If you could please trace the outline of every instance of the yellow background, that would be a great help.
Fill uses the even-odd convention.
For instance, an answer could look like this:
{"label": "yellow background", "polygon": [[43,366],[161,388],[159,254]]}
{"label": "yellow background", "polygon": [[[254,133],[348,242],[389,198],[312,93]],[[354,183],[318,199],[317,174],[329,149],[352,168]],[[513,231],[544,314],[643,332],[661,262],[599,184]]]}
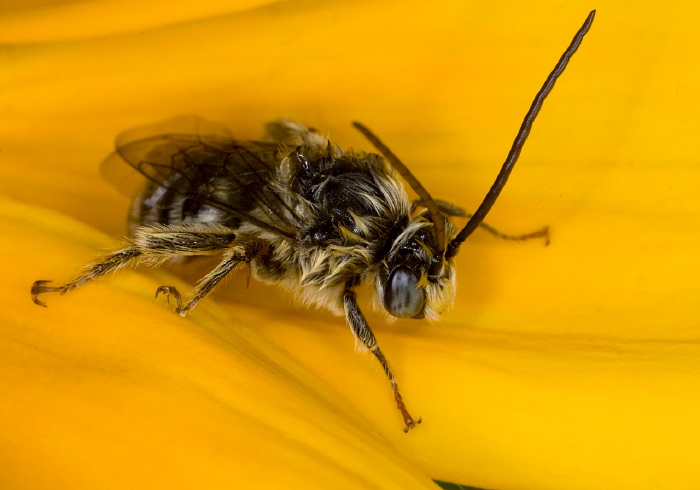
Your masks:
{"label": "yellow background", "polygon": [[[700,222],[698,147],[698,7],[692,2],[501,2],[429,2],[405,1],[176,2],[114,1],[0,5],[0,157],[2,296],[0,439],[1,480],[7,488],[233,487],[252,486],[431,488],[431,478],[496,489],[696,488],[700,483],[697,467],[699,358],[697,229]],[[47,310],[32,305],[27,291],[35,279],[67,280],[100,252],[119,246],[110,236],[123,234],[127,200],[98,178],[97,169],[119,131],[188,112],[225,123],[241,139],[260,138],[265,121],[290,116],[329,134],[342,146],[371,149],[349,125],[355,119],[367,124],[400,156],[434,195],[474,210],[492,182],[534,94],[591,8],[599,11],[594,26],[547,103],[507,187],[487,220],[505,232],[522,233],[550,225],[551,245],[506,243],[477,231],[458,256],[458,304],[437,324],[409,321],[386,322],[382,314],[368,314],[379,342],[398,375],[409,408],[425,422],[405,436],[386,381],[371,358],[353,352],[353,341],[342,318],[292,308],[278,290],[236,278],[183,321],[151,298],[156,286],[175,281],[166,271],[131,270],[63,297],[49,297]],[[178,270],[189,281],[202,270]]]}

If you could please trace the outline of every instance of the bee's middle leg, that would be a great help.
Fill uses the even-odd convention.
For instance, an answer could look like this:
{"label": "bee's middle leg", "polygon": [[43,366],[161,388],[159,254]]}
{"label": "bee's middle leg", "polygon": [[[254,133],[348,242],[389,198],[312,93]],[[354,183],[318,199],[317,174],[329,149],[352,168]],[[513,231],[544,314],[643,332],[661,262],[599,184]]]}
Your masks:
{"label": "bee's middle leg", "polygon": [[221,247],[223,259],[218,265],[198,282],[191,294],[191,299],[185,304],[180,293],[174,286],[161,286],[156,290],[155,297],[162,293],[169,297],[173,297],[177,303],[175,312],[184,317],[193,308],[217,286],[224,277],[241,263],[248,263],[264,250],[267,246],[265,243],[257,240],[252,239],[247,241],[243,241],[233,246]]}

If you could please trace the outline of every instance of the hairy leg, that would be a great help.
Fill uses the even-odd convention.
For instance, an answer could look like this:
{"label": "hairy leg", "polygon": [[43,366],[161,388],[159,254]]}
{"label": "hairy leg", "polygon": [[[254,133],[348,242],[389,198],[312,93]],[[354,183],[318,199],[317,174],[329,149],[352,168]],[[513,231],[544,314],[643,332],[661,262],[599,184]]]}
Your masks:
{"label": "hairy leg", "polygon": [[191,226],[174,225],[170,226],[151,226],[137,228],[134,238],[130,242],[130,246],[109,254],[86,266],[79,276],[62,286],[47,286],[50,281],[44,280],[35,281],[31,288],[31,298],[37,305],[47,306],[37,297],[41,294],[53,292],[64,294],[93,280],[122,268],[137,261],[148,261],[156,264],[175,257],[209,255],[218,253],[229,248],[236,238],[236,234],[230,229],[219,226]]}
{"label": "hairy leg", "polygon": [[387,361],[377,344],[376,339],[370,327],[360,309],[356,299],[356,293],[350,289],[349,283],[344,291],[342,299],[345,309],[347,321],[356,339],[365,347],[370,350],[377,359],[382,367],[391,385],[398,408],[402,415],[405,424],[404,433],[421,423],[422,419],[414,419],[409,413],[405,405],[397,383],[396,378]]}
{"label": "hairy leg", "polygon": [[169,297],[172,296],[177,302],[176,312],[182,316],[186,316],[189,311],[202,299],[210,293],[220,282],[225,276],[241,263],[247,264],[263,251],[267,249],[267,245],[263,242],[252,239],[241,243],[226,250],[223,254],[223,259],[212,271],[199,281],[191,295],[191,299],[185,305],[179,292],[174,286],[161,286],[156,290],[155,297],[162,293]]}

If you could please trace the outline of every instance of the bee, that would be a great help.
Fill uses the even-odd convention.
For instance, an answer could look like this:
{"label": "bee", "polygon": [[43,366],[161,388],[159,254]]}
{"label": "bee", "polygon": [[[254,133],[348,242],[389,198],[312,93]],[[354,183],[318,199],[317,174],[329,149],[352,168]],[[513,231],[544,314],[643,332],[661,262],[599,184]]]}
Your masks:
{"label": "bee", "polygon": [[[132,189],[134,176],[140,178],[140,188],[133,201],[129,216],[130,239],[126,247],[109,254],[86,266],[80,275],[63,286],[50,286],[46,280],[37,280],[30,289],[34,304],[45,306],[38,295],[55,292],[63,294],[125,266],[143,261],[153,264],[195,256],[221,256],[218,264],[196,284],[186,301],[174,286],[161,286],[155,292],[176,300],[176,312],[184,317],[230,273],[244,265],[257,280],[278,284],[293,293],[301,303],[344,315],[359,347],[374,354],[389,381],[407,432],[421,422],[406,407],[395,376],[357,302],[355,288],[362,283],[375,286],[375,306],[396,318],[435,319],[452,305],[456,291],[454,260],[462,243],[479,225],[503,238],[518,240],[548,236],[547,228],[522,236],[505,235],[482,223],[510,175],[544,101],[590,27],[596,11],[591,12],[535,98],[493,186],[472,216],[448,202],[433,199],[411,172],[368,128],[357,122],[353,124],[382,154],[347,151],[316,132],[288,118],[267,125],[268,141],[243,141],[234,139],[223,126],[191,116],[179,117],[160,124],[124,132],[116,138],[116,151],[102,164],[101,173],[119,189]],[[399,176],[416,192],[418,199],[410,201]],[[453,223],[455,217],[470,218],[459,232]]]}

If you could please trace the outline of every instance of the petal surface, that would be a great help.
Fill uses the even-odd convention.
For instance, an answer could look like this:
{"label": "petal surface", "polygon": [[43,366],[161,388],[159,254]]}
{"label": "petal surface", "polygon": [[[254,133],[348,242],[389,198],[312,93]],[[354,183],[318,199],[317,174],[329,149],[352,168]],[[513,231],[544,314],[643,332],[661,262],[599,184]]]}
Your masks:
{"label": "petal surface", "polygon": [[[419,472],[430,477],[489,488],[694,488],[700,479],[694,460],[698,438],[698,272],[696,245],[700,221],[697,126],[699,72],[693,65],[700,44],[695,23],[698,7],[685,1],[667,4],[511,2],[500,5],[458,2],[306,2],[203,4],[187,23],[175,11],[157,20],[126,18],[102,27],[58,5],[38,16],[64,28],[51,30],[45,20],[20,24],[18,11],[6,14],[23,32],[2,39],[0,191],[14,201],[53,210],[111,235],[123,233],[127,200],[97,178],[97,163],[110,151],[114,136],[126,128],[190,112],[227,123],[238,138],[257,138],[266,121],[287,115],[330,134],[343,146],[370,149],[348,123],[358,119],[377,132],[434,195],[474,210],[491,184],[533,96],[591,7],[599,9],[593,29],[547,102],[513,176],[487,221],[505,232],[520,233],[550,225],[552,244],[500,242],[482,232],[471,237],[458,257],[459,296],[455,309],[434,325],[402,320],[388,325],[380,314],[369,317],[380,343],[398,375],[410,409],[424,418],[421,428],[404,436],[385,381],[371,359],[356,354],[342,320],[320,313],[293,310],[284,295],[259,284],[242,293],[245,281],[236,279],[213,299],[229,317],[251,326],[321,380],[315,380],[348,406],[342,417],[364,419]],[[27,315],[69,315],[71,322],[92,322],[76,304],[103,311],[123,302],[99,284],[75,293],[95,300],[55,298],[47,311],[32,306],[25,287],[37,278],[66,276],[99,249],[114,245],[92,230],[79,236],[83,249],[61,248],[48,236],[78,236],[48,219],[24,242],[33,244],[32,255],[10,248],[6,298],[12,298],[12,332]],[[130,284],[141,308],[151,312],[148,297],[161,272],[138,276],[123,274],[109,284]],[[43,265],[34,257],[53,250]]]}

